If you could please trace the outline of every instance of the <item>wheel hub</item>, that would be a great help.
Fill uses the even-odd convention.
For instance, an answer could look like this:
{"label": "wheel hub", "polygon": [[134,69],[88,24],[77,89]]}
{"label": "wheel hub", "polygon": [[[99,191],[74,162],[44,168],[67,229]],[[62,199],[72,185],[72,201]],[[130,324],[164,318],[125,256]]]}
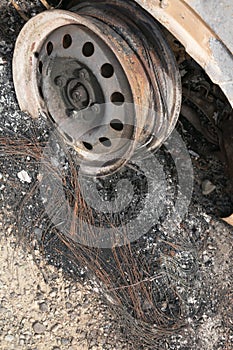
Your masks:
{"label": "wheel hub", "polygon": [[86,87],[81,83],[79,79],[74,79],[70,81],[67,87],[67,94],[74,108],[78,109],[76,110],[81,110],[87,107],[88,107],[90,100],[90,96]]}

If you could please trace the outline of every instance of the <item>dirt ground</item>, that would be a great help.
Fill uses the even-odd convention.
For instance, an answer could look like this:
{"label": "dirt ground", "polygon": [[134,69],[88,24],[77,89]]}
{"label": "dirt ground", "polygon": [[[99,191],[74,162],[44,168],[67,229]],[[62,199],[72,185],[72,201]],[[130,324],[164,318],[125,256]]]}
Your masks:
{"label": "dirt ground", "polygon": [[81,284],[63,277],[62,271],[47,265],[41,258],[38,250],[34,251],[34,257],[25,250],[19,247],[14,236],[14,227],[3,226],[1,230],[0,244],[1,248],[0,265],[1,263],[0,278],[0,336],[1,342],[0,346],[1,350],[14,349],[22,349],[40,350],[49,349],[53,350],[64,349],[124,349],[128,348],[121,339],[119,327],[107,308],[90,286],[85,283]]}
{"label": "dirt ground", "polygon": [[[39,350],[117,349],[147,349],[146,344],[133,342],[127,327],[104,299],[98,284],[85,273],[89,266],[76,266],[70,258],[59,253],[63,248],[56,249],[57,238],[49,239],[43,253],[40,248],[42,226],[36,227],[34,218],[40,208],[36,197],[24,207],[24,238],[19,232],[17,213],[20,204],[38,176],[38,168],[29,157],[14,158],[6,155],[0,148],[0,301],[0,349]],[[227,181],[221,163],[211,156],[204,157],[194,146],[193,140],[184,129],[186,124],[177,126],[184,131],[184,137],[194,166],[194,189],[189,211],[182,222],[182,226],[176,227],[175,223],[168,222],[158,227],[162,237],[168,237],[174,242],[181,233],[186,235],[185,240],[191,241],[191,248],[184,247],[184,252],[195,257],[195,270],[188,286],[177,285],[180,294],[185,306],[185,326],[182,330],[155,343],[153,349],[212,350],[233,350],[233,296],[232,291],[233,272],[232,228],[219,219],[233,212],[233,202],[228,192]],[[47,131],[42,120],[33,123],[29,117],[20,111],[17,103],[12,80],[11,63],[15,40],[24,22],[8,1],[0,0],[0,131],[3,135],[30,134],[31,128],[37,128],[37,135],[46,135]],[[31,16],[44,9],[39,2],[27,2],[27,14]],[[207,179],[214,188],[208,195],[203,194]],[[28,181],[22,181],[22,170],[29,176]],[[33,232],[30,236],[30,250],[27,245],[28,231]],[[151,237],[145,237],[149,242]]]}

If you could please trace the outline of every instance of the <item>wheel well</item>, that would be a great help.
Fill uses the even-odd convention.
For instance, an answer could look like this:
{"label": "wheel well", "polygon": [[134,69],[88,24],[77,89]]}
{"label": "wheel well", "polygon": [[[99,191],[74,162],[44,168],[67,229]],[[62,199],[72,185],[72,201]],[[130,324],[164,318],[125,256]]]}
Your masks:
{"label": "wheel well", "polygon": [[214,83],[220,86],[220,87],[233,107],[233,93],[232,89],[233,77],[233,59],[231,51],[227,47],[222,40],[210,27],[200,15],[188,4],[188,0],[134,0],[155,18],[159,22],[177,39],[178,39],[185,48],[186,52],[202,67]]}

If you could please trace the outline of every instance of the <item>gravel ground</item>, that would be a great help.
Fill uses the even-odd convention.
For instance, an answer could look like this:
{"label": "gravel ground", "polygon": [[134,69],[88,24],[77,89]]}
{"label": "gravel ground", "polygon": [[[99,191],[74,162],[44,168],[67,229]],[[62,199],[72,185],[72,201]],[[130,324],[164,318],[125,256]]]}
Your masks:
{"label": "gravel ground", "polygon": [[63,276],[62,271],[48,265],[41,259],[39,250],[35,250],[33,255],[18,246],[14,233],[15,227],[5,225],[1,227],[0,244],[1,249],[0,262],[1,267],[0,274],[0,349],[5,350],[11,349],[52,350],[67,349],[71,350],[82,349],[125,349],[129,348],[121,339],[119,327],[114,320],[107,307],[86,283],[80,284]]}
{"label": "gravel ground", "polygon": [[[29,157],[13,159],[1,153],[0,162],[0,196],[1,200],[0,221],[0,245],[1,249],[0,264],[0,349],[50,350],[69,349],[148,349],[145,345],[133,342],[128,330],[116,313],[112,312],[107,301],[103,299],[94,283],[87,275],[85,267],[76,266],[71,260],[54,249],[59,243],[56,238],[47,239],[45,250],[41,251],[39,242],[42,234],[41,228],[36,226],[34,218],[38,213],[40,207],[36,198],[24,208],[24,227],[25,237],[20,236],[15,214],[31,185],[38,175],[38,167]],[[195,180],[193,197],[188,213],[180,226],[176,227],[175,223],[168,222],[157,227],[162,237],[169,237],[174,242],[177,236],[185,235],[185,240],[192,243],[191,252],[195,251],[195,273],[189,286],[177,286],[185,305],[185,314],[186,328],[176,334],[155,342],[153,349],[212,350],[228,350],[233,348],[233,311],[232,282],[233,278],[232,247],[232,228],[217,218],[231,214],[233,206],[231,197],[228,193],[227,180],[224,174],[222,165],[210,155],[206,157],[198,153],[198,148],[193,148],[193,138],[188,134],[185,123],[180,126],[190,152],[193,163]],[[36,130],[36,136],[46,139],[47,131],[43,121],[32,122],[29,117],[19,111],[14,92],[11,70],[11,61],[15,39],[22,25],[22,21],[14,9],[3,0],[0,6],[0,115],[0,131],[15,134],[31,134],[31,129]],[[26,9],[30,16],[43,9],[38,3],[35,7],[35,2],[28,2]],[[149,255],[152,236],[145,236],[145,252]],[[33,232],[30,251],[26,242],[29,230]],[[212,187],[211,194],[202,195]],[[66,249],[61,245],[59,251]],[[190,250],[186,246],[184,252]]]}

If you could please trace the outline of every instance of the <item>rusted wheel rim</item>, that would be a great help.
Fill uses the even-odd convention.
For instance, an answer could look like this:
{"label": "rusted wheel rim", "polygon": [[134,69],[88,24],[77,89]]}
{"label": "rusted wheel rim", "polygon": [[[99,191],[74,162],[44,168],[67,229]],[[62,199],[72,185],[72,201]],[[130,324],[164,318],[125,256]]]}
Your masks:
{"label": "rusted wheel rim", "polygon": [[75,13],[58,10],[44,12],[29,21],[23,29],[16,44],[13,69],[16,92],[21,109],[36,117],[41,113],[49,117],[56,125],[66,141],[74,147],[83,166],[82,170],[89,175],[104,175],[115,171],[131,157],[134,151],[138,151],[146,145],[150,149],[155,149],[163,143],[173,129],[179,113],[181,96],[179,76],[174,59],[163,36],[153,20],[148,15],[137,12],[138,18],[127,19],[126,12],[136,10],[120,2],[118,6],[113,2],[103,6],[101,2],[94,5],[85,2],[73,9]]}

